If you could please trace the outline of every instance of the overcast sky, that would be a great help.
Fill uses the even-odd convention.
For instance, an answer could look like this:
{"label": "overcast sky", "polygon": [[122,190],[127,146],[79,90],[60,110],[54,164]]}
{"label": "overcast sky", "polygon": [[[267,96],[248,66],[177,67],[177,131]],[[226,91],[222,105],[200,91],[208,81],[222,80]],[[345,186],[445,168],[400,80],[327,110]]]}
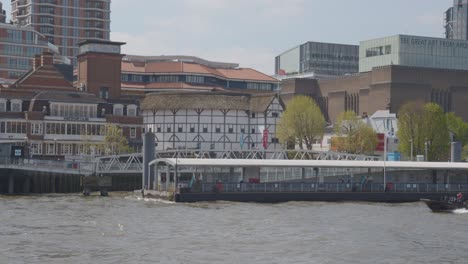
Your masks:
{"label": "overcast sky", "polygon": [[[357,44],[362,40],[397,34],[405,34],[438,37],[443,37],[443,13],[453,4],[453,0],[112,0],[111,9],[111,40],[127,42],[122,51],[127,54],[142,55],[191,55],[210,60],[239,63],[241,67],[251,67],[271,75],[274,70],[274,57],[280,53],[306,41],[316,41],[353,44]],[[9,1],[4,1],[9,15]]]}

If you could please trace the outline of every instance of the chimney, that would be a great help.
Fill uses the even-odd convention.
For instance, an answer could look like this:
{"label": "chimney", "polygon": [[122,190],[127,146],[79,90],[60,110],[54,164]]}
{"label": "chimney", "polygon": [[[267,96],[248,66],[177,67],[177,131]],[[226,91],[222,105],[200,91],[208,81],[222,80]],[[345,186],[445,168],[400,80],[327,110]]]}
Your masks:
{"label": "chimney", "polygon": [[51,66],[53,63],[53,53],[49,52],[44,52],[42,53],[41,62],[41,66]]}
{"label": "chimney", "polygon": [[33,59],[33,68],[34,70],[41,66],[41,55],[35,55]]}

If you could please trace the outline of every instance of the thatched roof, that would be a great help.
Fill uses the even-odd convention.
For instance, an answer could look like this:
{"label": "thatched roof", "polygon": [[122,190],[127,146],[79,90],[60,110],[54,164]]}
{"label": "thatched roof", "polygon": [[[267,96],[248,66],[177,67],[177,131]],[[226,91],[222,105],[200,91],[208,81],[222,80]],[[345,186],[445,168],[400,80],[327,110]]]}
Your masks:
{"label": "thatched roof", "polygon": [[264,112],[268,107],[276,96],[277,95],[271,93],[267,94],[255,95],[243,93],[202,92],[174,92],[170,93],[160,93],[148,94],[143,101],[141,105],[141,110],[159,110],[182,109],[217,109],[242,110],[254,112]]}

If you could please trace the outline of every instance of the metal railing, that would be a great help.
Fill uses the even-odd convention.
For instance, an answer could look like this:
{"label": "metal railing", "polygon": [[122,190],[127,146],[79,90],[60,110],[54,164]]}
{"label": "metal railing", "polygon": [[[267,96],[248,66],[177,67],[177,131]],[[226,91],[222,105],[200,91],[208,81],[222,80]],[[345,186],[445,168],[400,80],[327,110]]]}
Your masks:
{"label": "metal railing", "polygon": [[[276,193],[293,192],[320,192],[331,193],[354,192],[358,192],[375,193],[379,192],[402,193],[439,193],[456,192],[466,190],[468,190],[468,184],[438,184],[416,183],[409,183],[387,184],[386,191],[382,183],[365,184],[367,185],[347,183],[229,183],[225,184],[213,183],[203,183],[201,184],[196,184],[190,188],[184,188],[184,192],[199,193],[212,193],[216,192],[239,193],[247,192],[252,193],[268,193],[272,192]],[[183,182],[178,187],[184,187]]]}
{"label": "metal railing", "polygon": [[86,175],[92,175],[95,171],[95,163],[91,162],[60,161],[48,160],[29,159],[19,158],[0,158],[0,168],[6,168],[26,170],[33,171],[44,171],[66,173]]}

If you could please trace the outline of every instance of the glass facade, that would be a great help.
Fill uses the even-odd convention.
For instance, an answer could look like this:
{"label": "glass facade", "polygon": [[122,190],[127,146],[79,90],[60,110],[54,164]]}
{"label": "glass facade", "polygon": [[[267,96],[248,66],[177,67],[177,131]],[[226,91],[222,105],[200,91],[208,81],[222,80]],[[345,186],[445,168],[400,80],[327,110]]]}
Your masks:
{"label": "glass facade", "polygon": [[16,79],[32,68],[33,58],[36,55],[42,54],[43,52],[48,51],[56,53],[58,48],[48,43],[46,38],[37,32],[29,28],[18,27],[7,24],[0,24],[0,35],[5,37],[0,37],[0,78],[11,79]]}
{"label": "glass facade", "polygon": [[468,41],[460,40],[451,40],[440,38],[434,38],[403,35],[398,35],[361,42],[360,49],[359,72],[369,72],[375,67],[391,65],[398,65],[416,67],[463,70],[468,70]]}
{"label": "glass facade", "polygon": [[354,73],[358,72],[359,52],[359,47],[355,45],[336,44],[316,42],[308,42],[297,47],[287,51],[276,57],[275,74],[280,75],[300,74],[313,73],[319,77],[322,76],[337,76]]}

